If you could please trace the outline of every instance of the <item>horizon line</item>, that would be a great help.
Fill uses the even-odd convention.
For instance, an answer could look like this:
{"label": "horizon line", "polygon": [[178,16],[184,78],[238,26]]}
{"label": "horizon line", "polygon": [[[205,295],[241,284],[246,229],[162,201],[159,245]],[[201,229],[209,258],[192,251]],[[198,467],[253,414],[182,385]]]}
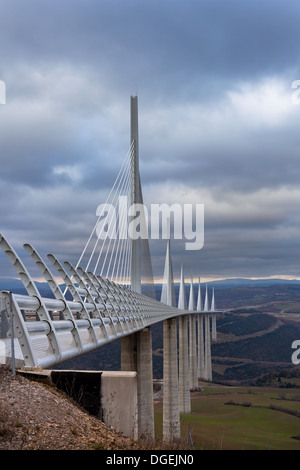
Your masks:
{"label": "horizon line", "polygon": [[[260,280],[270,280],[275,279],[273,280],[294,281],[300,281],[300,277],[294,277],[283,275],[274,275],[272,276],[264,276],[258,277],[254,276],[248,277],[243,276],[239,277],[226,277],[214,278],[206,277],[202,279],[200,275],[200,282],[201,284],[217,282],[228,281],[233,280],[231,281],[242,279],[251,281]],[[18,280],[22,282],[20,278],[16,277],[8,277],[0,276],[0,280]],[[43,283],[41,282],[47,283],[47,281],[42,277],[33,277],[33,281]],[[193,284],[198,284],[199,280],[199,276],[193,276]],[[153,284],[161,284],[164,282],[162,278],[160,279],[155,279]],[[184,283],[190,283],[191,277],[187,276]],[[180,282],[180,278],[173,280],[174,284]],[[57,281],[62,280],[59,276],[55,276]]]}

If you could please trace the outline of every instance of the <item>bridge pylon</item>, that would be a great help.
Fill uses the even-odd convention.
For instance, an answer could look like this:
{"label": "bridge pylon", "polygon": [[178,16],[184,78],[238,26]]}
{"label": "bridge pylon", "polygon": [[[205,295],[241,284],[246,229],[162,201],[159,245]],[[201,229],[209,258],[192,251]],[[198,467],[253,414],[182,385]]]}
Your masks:
{"label": "bridge pylon", "polygon": [[[138,437],[146,439],[150,441],[154,439],[154,416],[153,393],[153,375],[152,352],[152,331],[150,326],[132,335],[122,338],[121,343],[121,369],[124,371],[137,371],[137,396],[138,404],[137,419]],[[142,204],[142,198],[140,185],[139,162],[138,127],[138,98],[131,96],[130,106],[131,114],[131,143],[133,150],[131,164],[131,204]],[[131,237],[131,290],[140,294],[141,292],[141,238],[137,238]]]}
{"label": "bridge pylon", "polygon": [[[205,359],[204,346],[204,332],[203,319],[203,315],[204,314],[200,313],[198,315],[198,378],[204,378],[204,363]],[[201,286],[200,277],[199,280],[198,288],[197,307],[197,311],[199,312],[203,312],[202,305],[201,290]]]}
{"label": "bridge pylon", "polygon": [[[198,370],[197,363],[197,339],[196,335],[197,329],[197,315],[194,313],[189,314],[189,320],[190,326],[189,331],[190,333],[189,338],[190,356],[189,354],[190,360],[190,389],[193,390],[198,389],[198,373],[197,368]],[[193,279],[191,275],[190,291],[189,298],[189,306],[188,308],[191,312],[195,312],[195,301],[194,296]]]}
{"label": "bridge pylon", "polygon": [[[189,359],[188,336],[188,315],[183,315],[179,317],[179,388],[179,409],[180,413],[185,414],[189,414],[191,411],[191,401],[189,381],[190,381],[189,372]],[[184,271],[183,264],[181,261],[181,272],[179,293],[178,302],[178,308],[181,309],[186,310],[186,299],[184,279]]]}
{"label": "bridge pylon", "polygon": [[[163,325],[163,440],[166,442],[175,441],[180,439],[180,422],[179,399],[178,355],[177,334],[177,322],[176,317],[164,320]],[[164,281],[162,289],[162,301],[168,305],[173,307],[173,274],[170,243],[170,220],[168,220],[168,234],[166,255],[164,277]]]}

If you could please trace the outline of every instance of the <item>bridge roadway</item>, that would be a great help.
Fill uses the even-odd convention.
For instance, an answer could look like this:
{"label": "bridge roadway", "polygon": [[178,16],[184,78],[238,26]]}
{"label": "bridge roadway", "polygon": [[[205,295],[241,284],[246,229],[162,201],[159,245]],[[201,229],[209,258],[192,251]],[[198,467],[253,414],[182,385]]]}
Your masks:
{"label": "bridge roadway", "polygon": [[[210,318],[212,318],[212,339],[216,338],[215,317],[217,312],[201,311],[175,308],[89,272],[85,272],[82,268],[75,268],[67,261],[63,266],[53,254],[47,256],[68,287],[63,293],[47,266],[34,248],[26,243],[24,247],[42,273],[52,291],[54,298],[43,297],[38,290],[26,267],[4,236],[0,234],[0,246],[15,269],[27,291],[27,296],[4,291],[0,293],[1,304],[6,306],[1,311],[2,318],[0,336],[0,362],[5,363],[13,353],[16,367],[25,370],[36,368],[45,369],[121,338],[121,370],[126,371],[137,371],[138,429],[138,437],[154,438],[154,421],[152,383],[152,348],[151,325],[163,321],[164,331],[164,436],[166,440],[177,440],[180,436],[180,426],[179,413],[190,413],[190,390],[197,388],[199,376],[211,381]],[[177,317],[179,317],[179,349],[177,342]],[[198,321],[198,352],[197,348],[196,321]],[[68,300],[66,295],[67,289],[74,300]],[[205,335],[203,335],[203,318],[204,322]],[[179,371],[177,358],[179,350]],[[13,320],[12,328],[8,323]]]}
{"label": "bridge roadway", "polygon": [[[193,312],[185,311],[170,307],[143,295],[133,292],[122,286],[114,284],[107,280],[101,279],[101,283],[111,290],[105,294],[100,294],[102,303],[97,302],[98,293],[92,290],[77,289],[78,294],[86,297],[87,293],[95,297],[93,302],[60,300],[42,297],[12,294],[11,299],[14,316],[15,355],[18,365],[24,367],[36,367],[49,368],[61,362],[92,350],[118,339],[142,330],[156,323],[181,315],[189,315]],[[39,313],[42,304],[48,310],[49,319],[34,320]],[[2,291],[0,295],[4,299],[9,311],[10,299],[10,293]],[[66,319],[64,313],[67,307],[73,316]],[[10,340],[6,338],[7,347],[10,348]],[[89,317],[85,316],[86,312]]]}

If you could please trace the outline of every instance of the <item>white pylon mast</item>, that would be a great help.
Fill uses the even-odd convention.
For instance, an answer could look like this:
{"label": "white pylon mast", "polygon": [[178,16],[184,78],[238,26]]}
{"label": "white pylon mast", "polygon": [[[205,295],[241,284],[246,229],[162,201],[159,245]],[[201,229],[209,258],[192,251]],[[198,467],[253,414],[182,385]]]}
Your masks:
{"label": "white pylon mast", "polygon": [[[130,145],[132,145],[131,176],[131,205],[137,204],[141,203],[140,187],[139,164],[139,153],[138,130],[138,98],[131,96],[131,140]],[[141,240],[139,236],[137,239],[131,238],[131,289],[141,294]]]}
{"label": "white pylon mast", "polygon": [[199,279],[198,291],[197,304],[197,311],[202,311],[202,306],[201,291],[201,287],[200,276]]}
{"label": "white pylon mast", "polygon": [[208,288],[206,283],[205,303],[204,306],[204,311],[208,312],[209,310],[208,294]]}
{"label": "white pylon mast", "polygon": [[181,271],[180,284],[178,302],[178,308],[181,309],[186,309],[186,297],[185,290],[184,275],[183,264],[181,260]]}
{"label": "white pylon mast", "polygon": [[193,311],[195,310],[194,299],[193,281],[193,279],[192,274],[191,276],[190,290],[189,297],[189,301],[188,310]]}
{"label": "white pylon mast", "polygon": [[214,288],[213,286],[212,295],[211,310],[211,311],[215,311],[215,297],[214,292]]}
{"label": "white pylon mast", "polygon": [[174,295],[173,272],[171,256],[170,237],[170,220],[168,217],[167,222],[167,245],[165,262],[164,275],[161,296],[161,302],[168,304],[166,305],[174,306]]}

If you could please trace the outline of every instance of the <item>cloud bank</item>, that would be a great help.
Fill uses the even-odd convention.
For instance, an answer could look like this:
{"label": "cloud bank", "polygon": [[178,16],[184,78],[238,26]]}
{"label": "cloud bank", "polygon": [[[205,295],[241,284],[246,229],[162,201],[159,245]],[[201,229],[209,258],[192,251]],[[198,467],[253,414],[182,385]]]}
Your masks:
{"label": "cloud bank", "polygon": [[[200,203],[205,205],[205,239],[203,249],[196,253],[185,253],[186,272],[202,278],[286,276],[292,278],[299,277],[300,230],[299,205],[300,190],[299,135],[300,107],[293,98],[292,82],[300,78],[298,45],[300,6],[295,0],[279,1],[164,0],[63,1],[13,0],[0,3],[0,79],[6,83],[6,104],[0,106],[0,229],[23,256],[22,243],[30,242],[44,255],[51,251],[61,258],[76,262],[95,223],[97,206],[105,201],[129,147],[130,95],[139,95],[140,168],[145,203]],[[163,241],[151,245],[155,276],[160,277],[163,271],[165,245]],[[182,243],[172,242],[175,275],[179,274]],[[0,253],[0,277],[11,273],[8,263]]]}

